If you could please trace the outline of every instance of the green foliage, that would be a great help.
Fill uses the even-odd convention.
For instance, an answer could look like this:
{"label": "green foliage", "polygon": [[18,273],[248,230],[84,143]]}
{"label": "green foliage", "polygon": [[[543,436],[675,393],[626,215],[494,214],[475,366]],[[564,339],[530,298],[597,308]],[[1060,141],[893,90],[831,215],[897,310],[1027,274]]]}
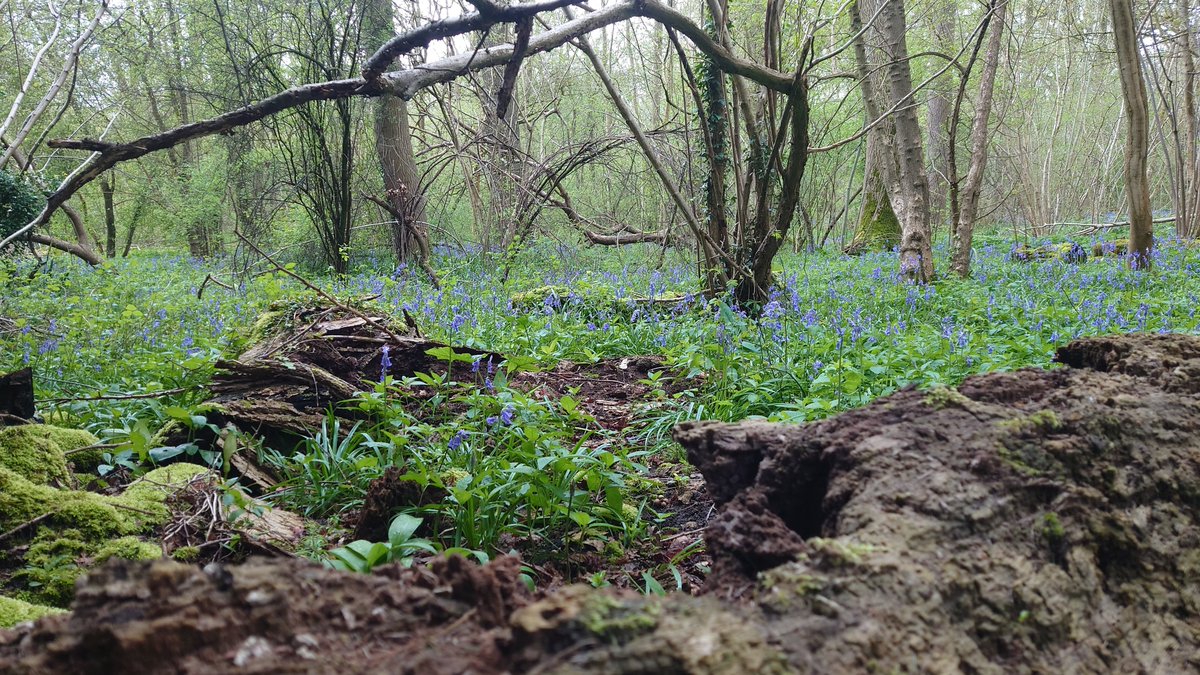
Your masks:
{"label": "green foliage", "polygon": [[[275,453],[274,460],[288,477],[280,497],[283,504],[311,516],[323,516],[360,505],[369,482],[389,466],[400,466],[405,472],[401,479],[414,483],[415,491],[444,497],[412,508],[412,513],[442,526],[432,538],[440,548],[495,553],[504,535],[526,538],[555,536],[614,537],[625,542],[641,532],[640,513],[624,508],[625,474],[645,470],[635,461],[640,453],[629,453],[597,439],[594,423],[569,395],[557,402],[538,400],[507,386],[503,369],[495,371],[490,387],[449,383],[426,376],[412,379],[407,385],[437,389],[431,397],[414,400],[389,378],[349,404],[372,421],[344,430],[341,421],[331,415],[320,432],[304,442],[290,459]],[[367,561],[370,547],[360,543],[356,555]]]}
{"label": "green foliage", "polygon": [[13,175],[6,170],[0,170],[0,240],[10,235],[33,220],[44,206],[44,200],[37,189],[21,178]]}
{"label": "green foliage", "polygon": [[324,563],[331,568],[346,571],[365,573],[369,572],[377,566],[394,562],[406,566],[411,566],[414,553],[433,553],[437,550],[432,542],[413,536],[423,522],[421,518],[402,513],[394,518],[388,528],[388,541],[374,543],[359,539],[329,552],[330,557]]}

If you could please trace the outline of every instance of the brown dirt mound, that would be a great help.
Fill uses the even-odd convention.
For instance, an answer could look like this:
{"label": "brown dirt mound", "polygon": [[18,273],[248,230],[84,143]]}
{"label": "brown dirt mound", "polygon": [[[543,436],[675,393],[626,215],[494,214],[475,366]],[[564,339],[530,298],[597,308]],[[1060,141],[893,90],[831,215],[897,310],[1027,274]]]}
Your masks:
{"label": "brown dirt mound", "polygon": [[646,598],[573,586],[536,601],[521,590],[512,558],[481,568],[441,561],[430,570],[389,571],[374,577],[345,575],[285,561],[263,561],[206,572],[165,563],[108,567],[83,585],[74,613],[0,635],[0,660],[12,672],[225,672],[490,672],[723,673],[764,672],[1195,672],[1200,663],[1200,416],[1200,339],[1180,336],[1132,336],[1075,342],[1060,351],[1060,361],[1080,367],[1051,371],[1030,370],[969,378],[958,390],[903,391],[858,410],[808,426],[695,423],[679,428],[677,437],[703,472],[720,509],[705,533],[714,566],[707,597]]}

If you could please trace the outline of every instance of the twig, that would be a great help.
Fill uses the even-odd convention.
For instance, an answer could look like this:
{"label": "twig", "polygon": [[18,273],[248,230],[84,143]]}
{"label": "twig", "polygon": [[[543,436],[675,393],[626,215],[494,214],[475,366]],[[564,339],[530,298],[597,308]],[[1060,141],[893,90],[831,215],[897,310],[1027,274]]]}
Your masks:
{"label": "twig", "polygon": [[53,515],[55,512],[51,511],[20,524],[8,531],[0,534],[0,542],[19,532],[39,523]]}
{"label": "twig", "polygon": [[94,444],[67,451],[63,453],[65,457],[84,452],[94,450],[105,450],[120,447],[121,444],[108,444],[102,443],[100,444]]}
{"label": "twig", "polygon": [[118,508],[152,517],[158,517],[159,514],[145,510],[123,504],[113,501],[112,505]]}
{"label": "twig", "polygon": [[197,293],[197,299],[202,299],[203,294],[207,285],[210,283],[231,292],[236,291],[233,287],[218,280],[212,274],[208,274],[200,286]]}

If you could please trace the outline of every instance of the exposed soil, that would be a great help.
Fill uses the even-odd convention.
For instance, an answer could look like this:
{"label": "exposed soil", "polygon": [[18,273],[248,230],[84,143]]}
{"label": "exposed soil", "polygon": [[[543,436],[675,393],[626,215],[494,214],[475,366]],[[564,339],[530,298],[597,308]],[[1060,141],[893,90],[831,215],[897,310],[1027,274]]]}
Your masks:
{"label": "exposed soil", "polygon": [[519,562],[508,557],[481,568],[457,560],[415,570],[388,569],[372,577],[340,574],[296,561],[266,560],[200,569],[164,562],[113,565],[91,575],[80,588],[74,612],[0,634],[0,672],[498,672],[713,673],[776,672],[1194,672],[1200,668],[1200,409],[1200,339],[1182,336],[1132,336],[1078,341],[1059,351],[1067,369],[993,374],[970,378],[957,390],[903,391],[827,421],[804,426],[698,423],[681,426],[676,434],[707,481],[718,511],[704,532],[713,566],[705,596],[646,597],[574,586],[540,597],[530,596],[517,579]]}
{"label": "exposed soil", "polygon": [[[659,356],[633,356],[603,359],[595,363],[583,364],[564,362],[552,370],[537,372],[521,372],[511,379],[511,386],[557,400],[569,394],[580,401],[580,409],[596,418],[598,425],[605,429],[619,431],[629,427],[637,404],[642,401],[654,388],[644,382],[653,373],[665,370],[665,360]],[[667,377],[662,384],[669,394],[682,385]]]}

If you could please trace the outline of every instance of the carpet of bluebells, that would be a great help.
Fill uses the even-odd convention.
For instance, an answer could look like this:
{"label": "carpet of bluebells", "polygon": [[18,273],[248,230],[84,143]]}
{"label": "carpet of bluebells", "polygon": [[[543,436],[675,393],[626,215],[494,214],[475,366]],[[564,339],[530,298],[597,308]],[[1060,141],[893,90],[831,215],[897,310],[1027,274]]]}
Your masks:
{"label": "carpet of bluebells", "polygon": [[[812,421],[867,402],[902,386],[954,385],[971,373],[1051,365],[1055,348],[1078,336],[1128,332],[1199,332],[1200,250],[1167,240],[1156,250],[1153,272],[1131,271],[1123,258],[1016,261],[1012,244],[981,245],[971,280],[948,278],[920,287],[898,278],[894,252],[850,258],[822,253],[780,260],[769,301],[755,312],[697,295],[697,269],[684,258],[615,250],[546,248],[528,251],[510,265],[484,254],[440,250],[434,262],[443,282],[437,291],[420,272],[365,258],[346,277],[309,276],[339,298],[414,318],[428,337],[508,355],[508,364],[474,363],[451,381],[428,375],[400,383],[386,374],[349,404],[369,420],[347,429],[335,415],[292,449],[256,446],[260,457],[284,479],[268,499],[309,518],[314,528],[300,553],[343,569],[365,571],[390,559],[410,563],[417,552],[463,552],[480,559],[516,548],[531,564],[598,585],[619,584],[654,593],[704,574],[700,537],[669,559],[658,547],[675,505],[659,499],[668,483],[688,480],[669,430],[688,419],[736,420],[754,416],[787,421]],[[31,262],[0,261],[0,372],[33,366],[40,412],[47,422],[90,429],[113,448],[100,473],[119,465],[135,475],[184,452],[221,467],[221,454],[192,443],[158,447],[153,434],[174,419],[197,431],[206,426],[203,403],[216,359],[241,352],[257,319],[275,303],[312,303],[313,293],[281,272],[234,274],[230,261],[141,255],[94,269],[63,260],[35,269]],[[600,429],[570,394],[555,401],[506,385],[514,362],[524,367],[643,354],[661,354],[685,386],[668,386],[650,376],[651,395],[634,410],[630,428],[617,432]],[[345,542],[347,515],[361,507],[370,483],[391,466],[405,466],[403,478],[446,495],[440,502],[407,508],[397,515],[388,542]],[[580,563],[570,552],[581,547],[604,554],[601,568]],[[433,396],[413,402],[410,386],[427,386]],[[421,522],[436,524],[426,539],[411,539]],[[223,495],[238,495],[236,483],[226,480]],[[230,287],[203,283],[210,274]]]}
{"label": "carpet of bluebells", "polygon": [[[501,264],[485,256],[444,252],[434,261],[442,276],[442,290],[435,290],[419,271],[363,259],[347,277],[315,279],[342,299],[366,298],[415,317],[428,337],[548,362],[660,353],[684,376],[698,378],[702,386],[646,411],[645,423],[661,437],[670,424],[686,418],[739,419],[754,415],[803,422],[862,404],[906,384],[953,385],[971,373],[1050,365],[1055,347],[1079,336],[1131,332],[1199,332],[1200,251],[1169,240],[1159,243],[1152,272],[1132,272],[1119,256],[1074,263],[1055,261],[1014,262],[1008,244],[985,245],[977,251],[973,278],[915,286],[898,279],[893,253],[849,258],[830,254],[789,257],[776,265],[777,284],[757,320],[735,305],[698,297],[695,265],[651,254],[640,260],[599,248],[582,251],[532,250],[511,266],[505,282]],[[181,390],[169,400],[198,400],[216,358],[242,349],[249,327],[270,303],[303,294],[301,285],[277,273],[252,276],[229,291],[209,285],[199,300],[196,295],[206,275],[233,280],[225,262],[162,256],[139,256],[94,269],[62,260],[32,276],[24,263],[0,267],[0,372],[32,365],[42,400]],[[56,419],[99,430],[151,413],[162,401],[127,399],[46,405]]]}

